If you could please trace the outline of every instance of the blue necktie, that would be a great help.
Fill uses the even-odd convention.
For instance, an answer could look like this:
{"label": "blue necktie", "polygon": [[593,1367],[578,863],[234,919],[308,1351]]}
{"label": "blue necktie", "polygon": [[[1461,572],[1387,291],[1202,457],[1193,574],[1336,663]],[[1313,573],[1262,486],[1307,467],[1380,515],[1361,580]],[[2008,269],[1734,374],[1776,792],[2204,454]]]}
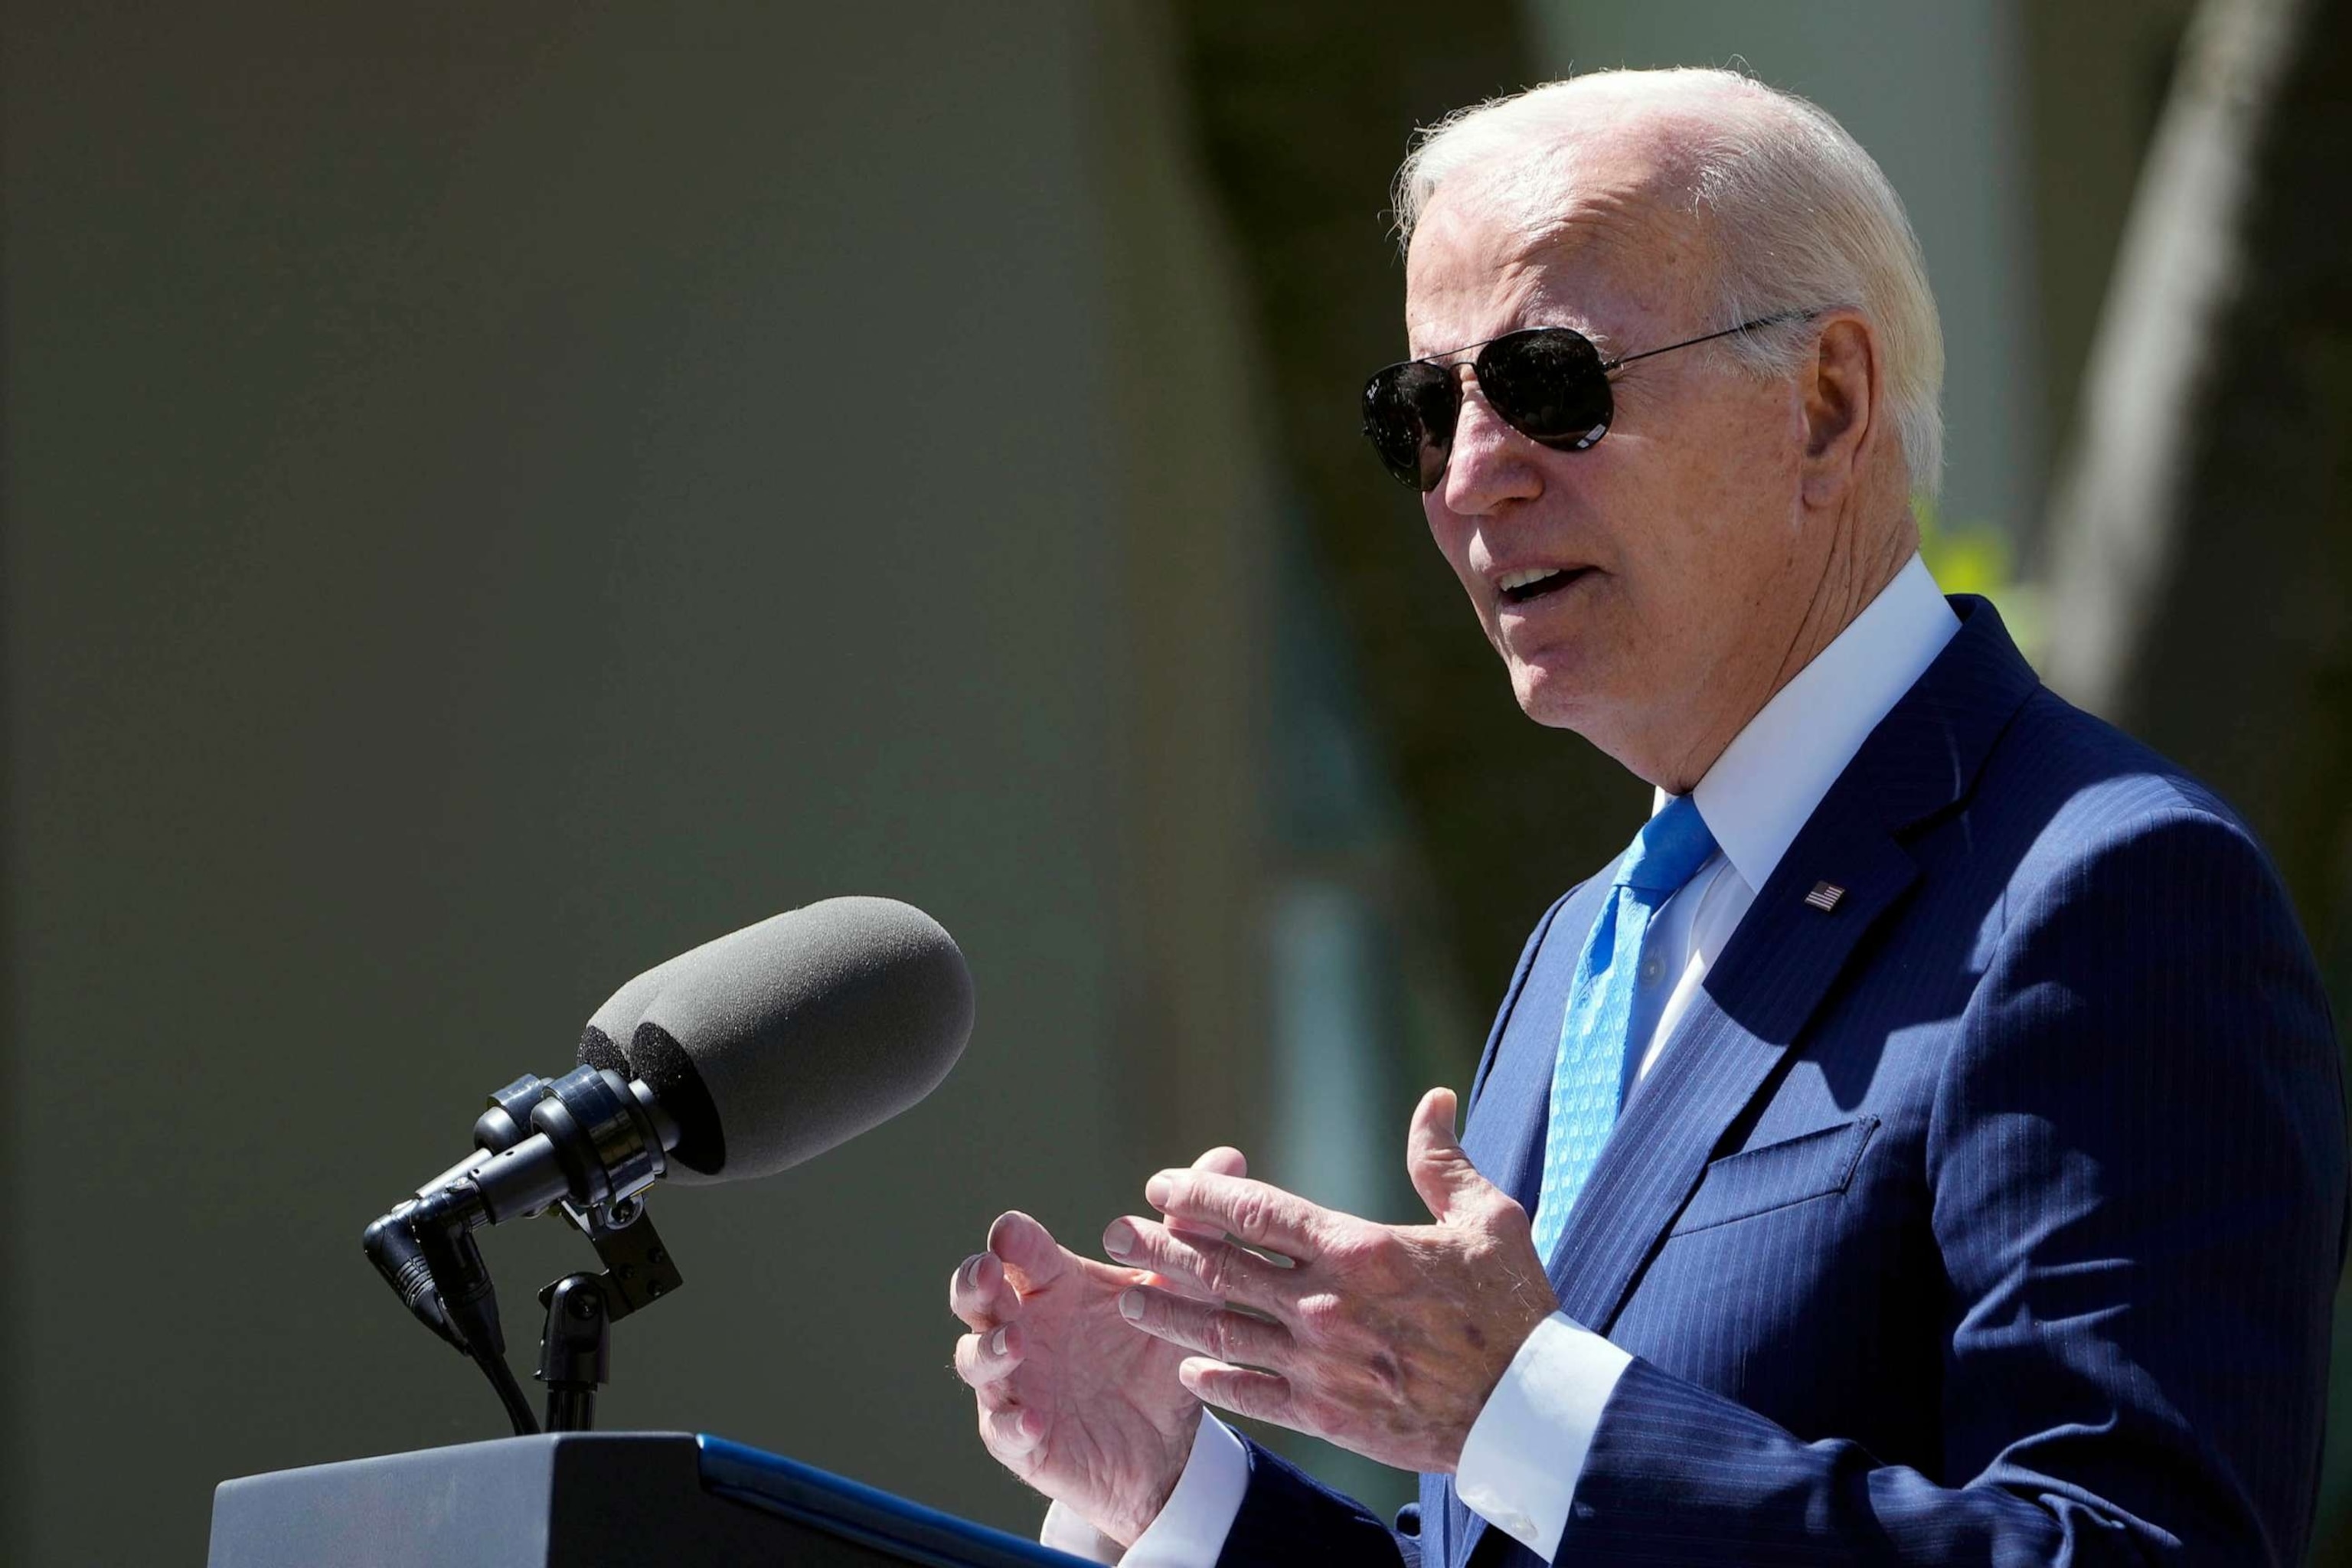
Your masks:
{"label": "blue necktie", "polygon": [[1551,1089],[1541,1185],[1532,1230],[1538,1253],[1549,1262],[1574,1205],[1601,1156],[1627,1089],[1634,1058],[1628,1037],[1643,950],[1655,913],[1717,850],[1717,844],[1690,797],[1676,797],[1644,825],[1617,869],[1611,900],[1604,904],[1579,961],[1563,1021]]}

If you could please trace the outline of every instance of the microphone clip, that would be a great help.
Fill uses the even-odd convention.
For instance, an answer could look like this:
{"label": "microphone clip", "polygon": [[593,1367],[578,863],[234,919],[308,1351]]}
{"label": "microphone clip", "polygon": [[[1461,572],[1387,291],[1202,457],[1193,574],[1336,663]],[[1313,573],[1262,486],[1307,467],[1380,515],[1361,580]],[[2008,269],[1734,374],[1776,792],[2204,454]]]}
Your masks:
{"label": "microphone clip", "polygon": [[679,1289],[683,1278],[646,1214],[644,1192],[666,1172],[667,1150],[678,1130],[643,1084],[584,1065],[554,1079],[526,1075],[494,1092],[474,1128],[476,1151],[367,1227],[362,1249],[406,1307],[447,1343],[479,1364],[498,1390],[518,1434],[538,1430],[504,1362],[505,1344],[491,1278],[472,1233],[479,1227],[557,1209],[591,1241],[604,1271],[568,1276],[540,1292],[549,1312],[539,1374],[548,1386],[548,1430],[588,1430],[596,1390],[609,1375],[609,1324]]}
{"label": "microphone clip", "polygon": [[675,1291],[684,1280],[646,1210],[643,1198],[633,1196],[583,1210],[568,1203],[562,1206],[567,1218],[587,1236],[605,1267],[603,1274],[573,1273],[551,1283],[539,1293],[546,1313],[537,1374],[547,1389],[545,1430],[551,1432],[593,1430],[596,1394],[610,1377],[610,1324]]}
{"label": "microphone clip", "polygon": [[[567,1202],[562,1206],[566,1218],[585,1235],[605,1269],[594,1278],[607,1298],[609,1320],[618,1320],[677,1290],[683,1283],[682,1275],[652,1223],[643,1196],[634,1196],[582,1209]],[[541,1291],[542,1305],[556,1286],[552,1284]]]}

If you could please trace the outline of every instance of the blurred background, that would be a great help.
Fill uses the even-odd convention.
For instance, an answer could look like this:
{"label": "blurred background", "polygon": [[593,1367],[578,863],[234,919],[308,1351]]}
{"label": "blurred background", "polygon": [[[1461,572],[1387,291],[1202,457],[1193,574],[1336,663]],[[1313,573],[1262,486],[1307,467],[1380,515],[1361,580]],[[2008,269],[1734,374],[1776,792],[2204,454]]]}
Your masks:
{"label": "blurred background", "polygon": [[[28,1563],[195,1561],[224,1477],[502,1434],[477,1373],[410,1322],[359,1256],[362,1225],[463,1149],[482,1095],[520,1072],[561,1070],[587,1014],[625,978],[707,937],[824,895],[876,891],[922,905],[961,938],[979,982],[979,1025],[964,1064],[923,1106],[830,1157],[765,1184],[656,1195],[688,1289],[619,1330],[604,1425],[719,1431],[1023,1532],[1042,1507],[984,1458],[950,1363],[946,1276],[1008,1205],[1087,1247],[1154,1169],[1222,1141],[1317,1200],[1402,1221],[1404,1116],[1427,1084],[1464,1085],[1524,933],[1549,900],[1622,845],[1647,792],[1576,738],[1525,722],[1417,514],[1356,434],[1356,389],[1403,344],[1385,187],[1414,126],[1497,91],[1598,66],[1738,62],[1840,115],[1909,202],[1946,320],[1950,472],[1928,544],[1945,587],[1992,593],[2051,681],[2209,777],[2265,836],[2352,1019],[2352,256],[2340,180],[2352,161],[2352,6],[2344,0],[1733,0],[808,5],[5,4],[5,1408],[0,1560]],[[526,1372],[541,1285],[589,1256],[552,1223],[487,1237]],[[2352,1562],[2347,1519],[2346,1416],[2331,1450],[2322,1559]],[[1392,1503],[1407,1479],[1292,1442],[1325,1475]]]}

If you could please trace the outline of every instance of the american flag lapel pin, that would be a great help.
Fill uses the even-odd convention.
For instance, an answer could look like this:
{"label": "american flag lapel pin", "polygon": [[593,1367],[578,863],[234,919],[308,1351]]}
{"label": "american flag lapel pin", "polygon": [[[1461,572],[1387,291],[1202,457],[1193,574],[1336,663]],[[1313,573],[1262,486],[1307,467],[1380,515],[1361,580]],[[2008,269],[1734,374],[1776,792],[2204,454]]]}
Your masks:
{"label": "american flag lapel pin", "polygon": [[1803,900],[1806,904],[1824,912],[1832,911],[1844,895],[1846,889],[1843,887],[1824,880],[1816,882]]}

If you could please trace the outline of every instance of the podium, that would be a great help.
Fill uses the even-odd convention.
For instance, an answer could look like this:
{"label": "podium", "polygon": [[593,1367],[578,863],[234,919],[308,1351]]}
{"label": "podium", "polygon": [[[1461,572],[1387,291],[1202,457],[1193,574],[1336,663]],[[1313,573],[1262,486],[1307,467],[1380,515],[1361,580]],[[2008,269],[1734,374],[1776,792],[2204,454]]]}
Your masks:
{"label": "podium", "polygon": [[644,1563],[672,1568],[836,1568],[915,1563],[932,1568],[1076,1568],[1081,1560],[773,1455],[704,1434],[586,1432],[515,1437],[306,1468],[225,1481],[215,1490],[208,1563],[216,1568],[582,1568]]}

